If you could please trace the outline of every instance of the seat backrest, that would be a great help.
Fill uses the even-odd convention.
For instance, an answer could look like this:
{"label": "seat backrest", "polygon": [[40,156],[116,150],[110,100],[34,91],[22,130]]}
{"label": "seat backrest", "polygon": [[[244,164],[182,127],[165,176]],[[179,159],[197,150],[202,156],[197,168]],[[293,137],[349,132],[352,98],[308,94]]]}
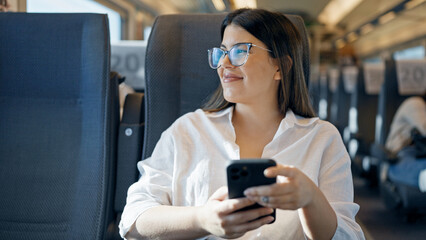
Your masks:
{"label": "seat backrest", "polygon": [[319,105],[321,97],[320,82],[319,77],[320,76],[316,77],[315,81],[311,81],[313,80],[311,77],[310,81],[311,80],[309,84],[309,93],[311,102],[314,110],[317,116],[319,115]]}
{"label": "seat backrest", "polygon": [[360,66],[358,77],[357,84],[355,89],[351,96],[351,109],[355,110],[357,114],[355,119],[350,119],[356,122],[354,123],[357,129],[350,129],[352,134],[356,134],[358,138],[366,144],[370,144],[374,142],[375,124],[375,119],[377,111],[378,95],[374,94],[368,94],[366,90],[364,76],[363,72],[364,68]]}
{"label": "seat backrest", "polygon": [[107,16],[99,14],[58,14],[4,13],[0,15],[0,190],[0,239],[104,239],[104,234],[112,212],[112,195],[114,163],[116,152],[116,132],[118,120],[118,106],[117,83],[109,81],[109,33]]}
{"label": "seat backrest", "polygon": [[[201,107],[211,93],[219,86],[220,82],[215,70],[210,69],[207,60],[207,49],[221,45],[220,27],[226,14],[193,14],[189,15],[166,15],[157,17],[151,32],[147,47],[145,72],[146,80],[146,119],[143,154],[142,158],[144,159],[150,156],[162,132],[174,122],[180,116]],[[304,45],[303,62],[305,77],[308,84],[309,76],[309,49],[306,31],[302,18],[291,15],[286,15],[300,31]]]}
{"label": "seat backrest", "polygon": [[329,117],[330,122],[334,124],[337,128],[342,136],[344,130],[348,125],[348,117],[350,105],[350,93],[346,92],[344,85],[343,79],[342,66],[339,71],[340,73],[338,79],[337,87],[334,92],[332,92],[331,100],[330,113],[330,119]]}
{"label": "seat backrest", "polygon": [[378,103],[376,119],[376,124],[375,143],[384,146],[386,141],[387,136],[389,133],[392,120],[398,108],[401,104],[409,96],[403,96],[399,94],[398,89],[398,83],[397,78],[396,65],[395,60],[391,59],[385,60],[385,78],[380,91],[378,99]]}

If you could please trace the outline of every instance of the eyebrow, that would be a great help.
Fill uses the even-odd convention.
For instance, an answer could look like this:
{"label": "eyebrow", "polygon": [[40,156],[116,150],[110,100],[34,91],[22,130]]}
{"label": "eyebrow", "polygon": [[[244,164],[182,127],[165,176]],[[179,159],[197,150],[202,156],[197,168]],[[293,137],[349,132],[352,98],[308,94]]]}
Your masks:
{"label": "eyebrow", "polygon": [[[239,42],[231,46],[231,48],[239,44],[249,44],[247,43],[254,44],[250,42]],[[220,46],[221,48],[224,47],[222,48],[227,49],[225,45],[223,44],[221,44]]]}

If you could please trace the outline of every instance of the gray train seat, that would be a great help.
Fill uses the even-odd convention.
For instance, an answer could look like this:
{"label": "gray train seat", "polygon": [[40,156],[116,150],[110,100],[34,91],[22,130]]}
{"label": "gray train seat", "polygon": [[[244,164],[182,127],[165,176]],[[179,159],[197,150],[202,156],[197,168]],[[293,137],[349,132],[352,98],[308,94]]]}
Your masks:
{"label": "gray train seat", "polygon": [[0,18],[0,195],[0,239],[105,239],[107,225],[112,221],[113,215],[112,211],[117,131],[119,114],[118,109],[117,82],[110,81],[109,64],[109,32],[107,15],[97,14],[57,14],[1,13]]}

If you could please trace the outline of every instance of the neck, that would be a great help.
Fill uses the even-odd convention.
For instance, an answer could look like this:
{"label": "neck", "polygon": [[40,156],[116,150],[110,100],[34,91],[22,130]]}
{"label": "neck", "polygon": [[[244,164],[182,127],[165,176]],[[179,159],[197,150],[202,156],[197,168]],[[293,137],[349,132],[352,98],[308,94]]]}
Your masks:
{"label": "neck", "polygon": [[233,118],[233,122],[237,124],[241,124],[245,125],[248,124],[252,126],[262,127],[263,126],[271,126],[278,125],[284,117],[279,110],[278,104],[259,105],[254,105],[236,104],[234,108]]}

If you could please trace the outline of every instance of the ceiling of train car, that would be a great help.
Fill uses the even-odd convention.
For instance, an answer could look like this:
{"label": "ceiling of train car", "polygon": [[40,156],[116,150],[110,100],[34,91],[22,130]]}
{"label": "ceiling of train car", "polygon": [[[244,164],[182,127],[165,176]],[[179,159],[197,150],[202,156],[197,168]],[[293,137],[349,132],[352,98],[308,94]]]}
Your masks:
{"label": "ceiling of train car", "polygon": [[201,11],[202,7],[200,3],[205,0],[199,1],[201,0],[138,0],[145,3],[149,5],[157,10],[159,14],[164,14],[182,12],[194,12]]}
{"label": "ceiling of train car", "polygon": [[292,0],[257,0],[257,6],[260,8],[264,8],[270,10],[278,11],[286,13],[293,13],[301,15],[309,19],[317,19],[318,16],[330,0],[296,0],[298,1]]}
{"label": "ceiling of train car", "polygon": [[381,49],[385,49],[397,45],[397,44],[426,37],[426,1],[424,3],[415,8],[406,10],[393,19],[375,28],[375,30],[370,32],[352,43],[352,44],[359,55],[368,55],[376,52]]}
{"label": "ceiling of train car", "polygon": [[[426,21],[424,16],[426,0],[412,0],[409,2],[406,0],[353,0],[354,3],[353,8],[342,14],[342,18],[331,24],[322,25],[318,19],[322,12],[327,12],[327,8],[330,3],[337,2],[342,5],[347,4],[347,0],[251,0],[256,2],[258,8],[264,8],[270,10],[301,15],[305,19],[305,23],[312,26],[311,30],[316,33],[320,32],[322,41],[332,43],[337,45],[338,40],[342,39],[344,43],[351,43],[363,55],[368,55],[376,49],[380,49],[406,41],[408,39],[402,39],[403,36],[413,38],[426,34],[424,25]],[[99,0],[97,1],[117,2],[130,2],[140,10],[144,9],[154,16],[162,14],[182,13],[213,12],[218,12],[217,7],[214,3],[221,2],[223,9],[220,11],[230,11],[231,6],[236,6],[237,0]],[[420,6],[416,9],[408,11],[407,9],[398,14],[389,24],[375,24],[374,29],[374,33],[366,34],[360,34],[360,29],[368,23],[384,14],[391,9],[398,5],[415,2]],[[405,36],[392,31],[396,28],[400,29],[404,29]],[[332,16],[339,12],[340,8],[336,10],[331,10],[329,15]],[[240,0],[244,2],[251,2],[248,0]],[[351,32],[357,32],[350,36]],[[388,37],[394,35],[394,37]]]}
{"label": "ceiling of train car", "polygon": [[[257,7],[277,11],[288,13],[296,13],[308,18],[312,19],[316,19],[319,14],[326,5],[330,0],[296,0],[257,0]],[[213,5],[211,0],[143,0],[139,0],[155,9],[161,14],[173,12],[205,12],[214,11]],[[233,0],[228,1],[223,1],[228,3],[233,2]]]}
{"label": "ceiling of train car", "polygon": [[363,24],[370,21],[379,15],[385,12],[404,0],[364,0],[355,8],[344,17],[339,23],[340,26],[344,27],[347,31],[351,31],[356,28]]}

